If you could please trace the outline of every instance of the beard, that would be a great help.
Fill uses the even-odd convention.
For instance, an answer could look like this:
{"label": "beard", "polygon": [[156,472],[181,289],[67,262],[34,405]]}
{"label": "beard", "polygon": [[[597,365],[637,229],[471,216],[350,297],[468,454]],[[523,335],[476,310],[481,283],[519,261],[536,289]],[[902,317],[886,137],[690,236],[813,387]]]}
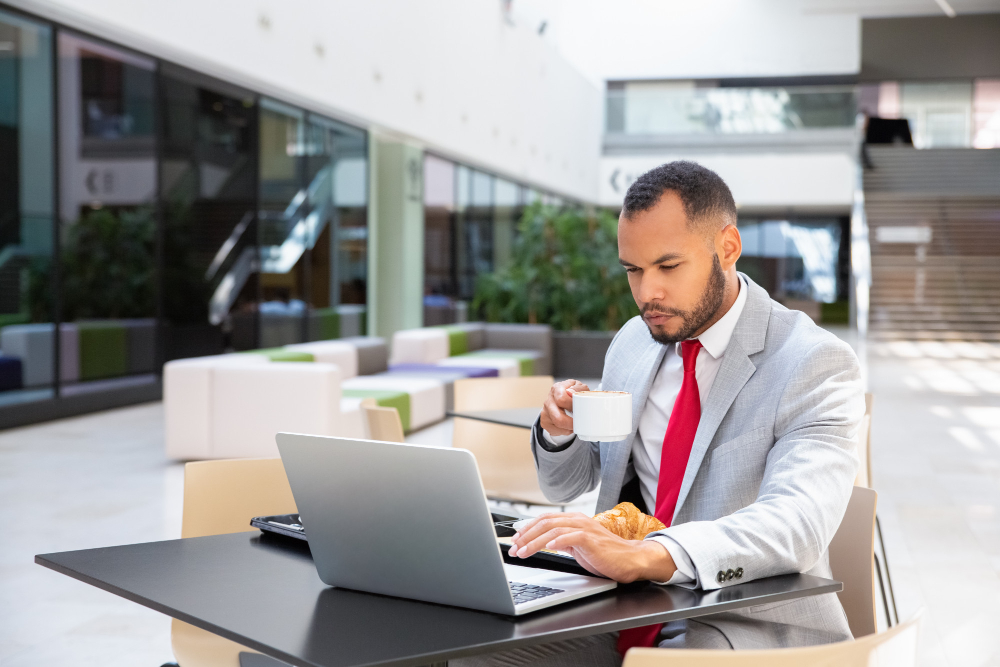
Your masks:
{"label": "beard", "polygon": [[651,302],[645,305],[642,309],[643,318],[648,313],[663,314],[680,318],[682,322],[681,327],[674,333],[663,333],[656,331],[646,322],[651,336],[656,342],[665,345],[676,343],[690,338],[704,327],[718,312],[724,300],[725,292],[725,276],[717,255],[714,255],[712,270],[707,284],[697,305],[692,310],[688,311],[663,307]]}

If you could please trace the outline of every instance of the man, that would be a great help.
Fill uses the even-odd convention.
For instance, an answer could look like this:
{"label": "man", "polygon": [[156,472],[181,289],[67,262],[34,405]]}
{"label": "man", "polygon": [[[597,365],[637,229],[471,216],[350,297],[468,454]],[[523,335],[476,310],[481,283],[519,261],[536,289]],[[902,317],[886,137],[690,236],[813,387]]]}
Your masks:
{"label": "man", "polygon": [[[690,162],[673,162],[644,173],[627,191],[618,227],[619,255],[641,314],[622,327],[607,352],[601,388],[633,394],[633,432],[622,442],[586,442],[572,435],[573,420],[563,411],[572,407],[572,392],[588,388],[572,379],[554,385],[531,434],[541,488],[552,502],[567,503],[600,484],[598,513],[627,499],[668,526],[640,541],[623,541],[583,514],[546,514],[516,534],[510,555],[528,557],[543,547],[569,551],[587,569],[622,582],[643,580],[713,589],[795,571],[830,577],[827,549],[847,507],[858,465],[854,439],[865,409],[858,362],[850,348],[801,313],[784,308],[734,266],[742,251],[732,192],[716,173]],[[487,657],[489,663],[620,665],[621,654],[631,646],[746,649],[798,646],[850,639],[846,617],[834,593],[613,634],[546,645]]]}

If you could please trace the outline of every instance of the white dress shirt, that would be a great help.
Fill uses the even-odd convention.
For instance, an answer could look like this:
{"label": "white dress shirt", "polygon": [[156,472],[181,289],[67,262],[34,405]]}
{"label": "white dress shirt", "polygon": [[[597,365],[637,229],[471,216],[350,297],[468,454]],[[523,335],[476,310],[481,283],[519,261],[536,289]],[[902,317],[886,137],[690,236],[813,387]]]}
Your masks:
{"label": "white dress shirt", "polygon": [[[655,508],[663,441],[675,401],[683,382],[683,361],[679,343],[669,346],[650,388],[644,408],[640,414],[637,432],[632,445],[632,461],[639,479],[641,491],[647,508]],[[741,277],[737,299],[727,313],[696,339],[703,343],[696,360],[695,371],[701,403],[704,407],[734,330],[745,304],[747,288]],[[698,583],[698,574],[686,551],[674,540],[666,536],[656,536],[651,538],[665,547],[670,554],[677,569],[669,581],[656,583],[677,584]],[[575,435],[554,436],[543,430],[545,440],[557,446],[570,442]]]}

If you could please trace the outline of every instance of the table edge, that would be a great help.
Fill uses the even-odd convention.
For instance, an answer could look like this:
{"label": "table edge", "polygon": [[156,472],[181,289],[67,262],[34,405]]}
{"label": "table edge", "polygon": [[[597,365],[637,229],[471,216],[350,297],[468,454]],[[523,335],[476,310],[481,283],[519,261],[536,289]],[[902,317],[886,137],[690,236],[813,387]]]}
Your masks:
{"label": "table edge", "polygon": [[[560,641],[660,623],[715,614],[757,605],[741,604],[745,599],[719,603],[697,613],[685,613],[691,610],[665,612],[621,621],[599,624],[600,632],[591,632],[595,624],[576,627],[544,636],[544,642],[532,637],[513,638],[498,645],[493,643],[472,645],[462,649],[417,655],[400,660],[359,664],[354,667],[416,667],[466,657]],[[225,629],[172,607],[157,602],[59,564],[45,557],[54,554],[39,554],[34,557],[34,563],[191,625],[297,667],[323,667],[320,663],[309,662],[243,635]],[[803,573],[789,573],[821,580],[823,584],[813,589],[774,594],[761,604],[767,604],[843,591],[842,582]]]}
{"label": "table edge", "polygon": [[500,425],[515,428],[519,428],[527,430],[531,430],[534,424],[527,426],[520,424],[514,424],[510,422],[497,419],[491,419],[481,415],[474,415],[470,413],[463,413],[452,410],[445,413],[447,417],[466,419]]}

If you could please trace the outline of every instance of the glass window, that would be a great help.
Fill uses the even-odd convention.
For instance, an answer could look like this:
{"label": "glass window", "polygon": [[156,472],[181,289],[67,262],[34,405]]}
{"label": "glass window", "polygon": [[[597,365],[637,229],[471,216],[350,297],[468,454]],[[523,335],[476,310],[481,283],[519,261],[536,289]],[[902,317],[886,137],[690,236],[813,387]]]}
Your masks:
{"label": "glass window", "polygon": [[367,276],[367,192],[367,135],[362,131],[335,121],[309,114],[307,128],[309,140],[305,157],[305,181],[310,210],[307,219],[307,242],[310,259],[311,288],[308,303],[312,308],[327,308],[342,304],[366,304]]}
{"label": "glass window", "polygon": [[301,262],[309,246],[306,229],[311,208],[305,178],[306,133],[305,112],[269,99],[262,99],[260,103],[259,126],[259,222],[258,240],[261,258],[260,293],[260,346],[267,348],[307,340],[306,288],[310,281],[308,258]]}
{"label": "glass window", "polygon": [[247,349],[257,347],[256,307],[258,287],[256,268],[256,103],[250,93],[201,76],[187,70],[163,64],[161,68],[160,99],[162,126],[160,165],[160,187],[163,201],[164,261],[162,282],[165,359],[220,353],[228,347]]}
{"label": "glass window", "polygon": [[481,273],[488,273],[493,270],[494,252],[493,222],[494,218],[494,176],[469,169],[468,190],[469,205],[464,209],[461,226],[464,234],[464,243],[461,247],[464,252],[465,258],[458,276],[458,297],[462,299],[471,299],[474,294],[476,277]]}
{"label": "glass window", "polygon": [[[425,295],[432,297],[450,297],[456,295],[454,245],[453,240],[455,225],[456,195],[456,164],[429,154],[424,156],[424,168],[425,240],[424,246],[425,258]],[[448,298],[430,298],[430,307],[446,308],[451,304]],[[425,307],[425,324],[429,324],[427,314]]]}
{"label": "glass window", "polygon": [[495,205],[493,251],[493,264],[494,270],[500,270],[506,267],[510,262],[517,222],[520,216],[521,208],[521,188],[512,182],[497,178],[495,185]]}
{"label": "glass window", "polygon": [[982,79],[976,81],[974,85],[973,108],[973,120],[974,126],[973,147],[981,149],[1000,148],[1000,79]]}
{"label": "glass window", "polygon": [[818,219],[814,220],[740,220],[739,228],[744,250],[737,266],[778,300],[791,299],[830,303],[846,298],[846,282],[843,277],[847,255],[840,245],[847,235],[842,234],[844,222],[838,219]]}
{"label": "glass window", "polygon": [[156,358],[156,216],[157,170],[154,129],[155,61],[65,32],[58,33],[61,278],[61,380],[66,394],[105,388],[108,381],[130,375],[144,375],[147,382],[155,382]]}
{"label": "glass window", "polygon": [[0,351],[0,405],[48,398],[53,395],[54,355],[51,269],[53,245],[54,201],[52,62],[52,32],[49,27],[0,11]]}
{"label": "glass window", "polygon": [[857,109],[856,90],[849,86],[830,86],[770,88],[703,87],[689,81],[632,81],[609,84],[606,94],[606,132],[630,134],[706,134],[777,133],[806,128],[852,127]]}
{"label": "glass window", "polygon": [[973,86],[971,82],[925,83],[907,83],[900,85],[900,114],[909,120],[914,146],[918,148],[971,147]]}
{"label": "glass window", "polygon": [[332,334],[321,327],[310,333],[308,312],[317,308],[326,312],[340,304],[364,304],[366,300],[367,270],[367,148],[365,132],[267,99],[261,101],[260,128],[260,209],[261,297],[261,346],[269,347]]}

